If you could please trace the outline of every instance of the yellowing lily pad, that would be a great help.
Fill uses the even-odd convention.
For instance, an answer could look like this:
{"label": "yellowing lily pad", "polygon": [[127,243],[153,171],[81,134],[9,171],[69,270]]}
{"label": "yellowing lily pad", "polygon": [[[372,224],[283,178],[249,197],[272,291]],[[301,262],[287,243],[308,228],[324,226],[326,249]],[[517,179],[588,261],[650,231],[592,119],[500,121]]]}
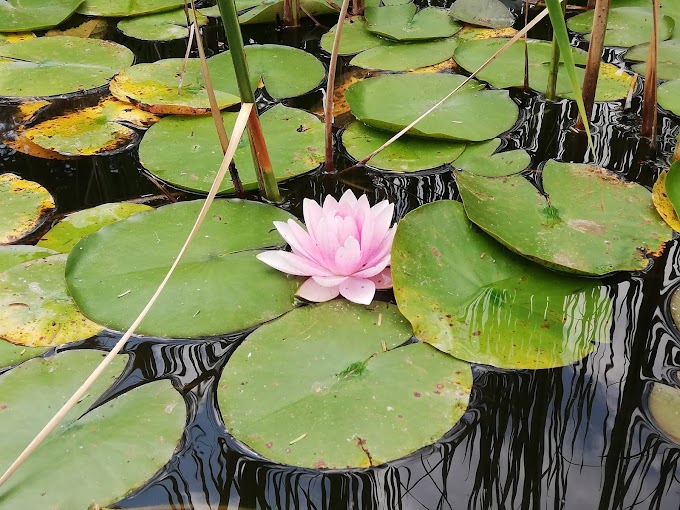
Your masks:
{"label": "yellowing lily pad", "polygon": [[207,25],[208,18],[199,12],[197,17],[194,17],[193,11],[189,9],[189,19],[183,9],[179,9],[170,11],[131,18],[120,21],[117,26],[119,30],[129,37],[131,37],[142,40],[157,41],[167,41],[189,37],[189,26],[192,22],[196,21],[199,26]]}
{"label": "yellowing lily pad", "polygon": [[0,5],[0,32],[22,32],[52,28],[67,19],[76,9],[83,0],[4,0]]}
{"label": "yellowing lily pad", "polygon": [[[667,188],[667,176],[669,171],[663,171],[657,179],[653,187],[652,199],[657,211],[667,224],[676,231],[680,231],[680,219],[675,208],[668,195]],[[680,169],[680,166],[676,167],[676,171]]]}
{"label": "yellowing lily pad", "polygon": [[256,330],[236,350],[222,375],[218,389],[218,399],[224,422],[231,434],[260,454],[279,463],[319,469],[335,469],[375,466],[409,454],[440,439],[460,418],[466,409],[472,384],[472,374],[469,364],[448,356],[425,344],[418,343],[401,346],[411,335],[411,329],[394,305],[379,303],[371,309],[342,301],[330,302],[298,309]]}
{"label": "yellowing lily pad", "polygon": [[66,255],[60,254],[49,257],[30,261],[10,268],[0,274],[0,338],[5,338],[13,343],[29,346],[52,346],[85,339],[98,333],[104,329],[82,315],[67,292],[64,277],[66,262]]}
{"label": "yellowing lily pad", "polygon": [[139,136],[136,131],[127,125],[131,125],[140,128],[145,128],[159,120],[157,116],[134,107],[127,103],[108,97],[95,106],[62,115],[32,126],[24,131],[24,135],[32,142],[44,149],[68,156],[106,155],[125,149],[137,143]]}
{"label": "yellowing lily pad", "polygon": [[52,212],[55,207],[54,199],[46,189],[36,182],[25,180],[14,174],[6,173],[0,175],[0,245],[15,242],[33,232],[43,224]]}
{"label": "yellowing lily pad", "polygon": [[109,203],[69,214],[52,227],[37,243],[38,247],[47,248],[62,253],[67,253],[83,238],[97,231],[107,225],[127,218],[138,213],[153,210],[149,205],[121,202],[119,203]]}
{"label": "yellowing lily pad", "polygon": [[12,267],[28,261],[47,257],[49,256],[58,254],[59,253],[49,248],[27,245],[5,245],[0,247],[0,273]]}

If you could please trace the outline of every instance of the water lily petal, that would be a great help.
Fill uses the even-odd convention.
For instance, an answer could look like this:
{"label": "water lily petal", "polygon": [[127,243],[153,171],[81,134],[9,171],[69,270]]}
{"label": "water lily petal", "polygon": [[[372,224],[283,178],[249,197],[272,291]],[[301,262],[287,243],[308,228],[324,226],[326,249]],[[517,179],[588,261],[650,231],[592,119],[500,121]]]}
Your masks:
{"label": "water lily petal", "polygon": [[263,262],[280,271],[290,274],[302,276],[331,276],[332,274],[327,269],[312,261],[296,254],[279,250],[268,250],[258,254],[256,257]]}
{"label": "water lily petal", "polygon": [[392,288],[393,284],[392,276],[390,268],[385,268],[382,272],[377,275],[370,278],[370,279],[375,285],[377,289],[387,289]]}
{"label": "water lily petal", "polygon": [[335,216],[339,205],[337,200],[331,195],[327,195],[323,203],[322,210],[323,208],[323,213],[325,217],[331,217]]}
{"label": "water lily petal", "polygon": [[335,269],[335,254],[342,244],[338,241],[337,228],[337,222],[334,217],[329,217],[323,216],[319,222],[314,240],[319,248],[321,257],[323,258],[323,263],[332,273],[339,274]]}
{"label": "water lily petal", "polygon": [[360,304],[370,304],[375,294],[376,287],[373,281],[367,279],[355,278],[349,278],[338,287],[341,295],[351,301]]}
{"label": "water lily petal", "polygon": [[353,277],[364,278],[369,278],[374,276],[380,273],[390,264],[391,256],[388,251],[382,258],[370,265],[352,274]]}
{"label": "water lily petal", "polygon": [[339,275],[351,275],[360,267],[361,257],[361,252],[359,242],[353,237],[348,237],[343,246],[340,247],[335,254],[335,273]]}
{"label": "water lily petal", "polygon": [[313,276],[312,278],[320,285],[326,287],[336,287],[343,282],[349,277],[345,276]]}
{"label": "water lily petal", "polygon": [[316,302],[323,302],[331,300],[339,295],[339,290],[338,286],[330,287],[320,286],[313,278],[308,278],[297,291],[297,295],[309,301]]}
{"label": "water lily petal", "polygon": [[[393,241],[396,231],[396,226],[389,229],[384,237],[374,249],[369,252],[370,256],[366,260],[362,260],[363,266],[365,268],[371,267],[377,265],[385,256],[390,254]],[[389,264],[389,259],[387,263]]]}
{"label": "water lily petal", "polygon": [[310,237],[315,238],[318,224],[323,216],[323,210],[321,206],[313,200],[305,198],[303,201],[303,212],[304,222]]}
{"label": "water lily petal", "polygon": [[318,261],[315,256],[318,254],[318,248],[311,238],[308,233],[293,220],[288,220],[288,222],[273,221],[274,225],[280,234],[291,247],[294,253],[309,259]]}
{"label": "water lily petal", "polygon": [[352,237],[358,240],[359,238],[359,230],[356,223],[354,216],[348,216],[343,218],[339,216],[336,216],[337,232],[338,240],[341,245],[344,245],[345,241],[350,237]]}

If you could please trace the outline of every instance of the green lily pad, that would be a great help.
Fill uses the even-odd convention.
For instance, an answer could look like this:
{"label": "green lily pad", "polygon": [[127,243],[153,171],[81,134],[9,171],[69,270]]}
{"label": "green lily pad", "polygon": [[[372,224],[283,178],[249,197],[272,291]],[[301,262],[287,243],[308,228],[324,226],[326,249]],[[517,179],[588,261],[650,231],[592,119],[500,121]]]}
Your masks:
{"label": "green lily pad", "polygon": [[665,189],[668,197],[677,215],[680,210],[680,161],[676,161],[671,166],[665,178]]}
{"label": "green lily pad", "polygon": [[568,272],[587,275],[602,275],[617,271],[633,271],[645,269],[651,257],[663,252],[665,242],[671,239],[672,231],[663,221],[655,210],[650,192],[638,184],[626,182],[605,169],[585,164],[561,163],[550,160],[542,171],[544,195],[520,175],[498,178],[481,177],[465,172],[456,174],[456,178],[466,212],[471,220],[510,249],[549,267]]}
{"label": "green lily pad", "polygon": [[380,303],[373,310],[343,301],[332,302],[298,309],[252,333],[233,354],[218,386],[218,401],[225,424],[232,435],[262,455],[277,462],[320,469],[374,466],[409,454],[437,440],[458,421],[466,409],[472,384],[472,374],[468,364],[445,355],[421,343],[397,347],[411,337],[411,328],[392,304]]}
{"label": "green lily pad", "polygon": [[456,0],[450,8],[449,13],[453,18],[475,25],[497,29],[511,27],[514,23],[515,17],[511,11],[499,0]]}
{"label": "green lily pad", "polygon": [[[183,399],[168,381],[153,382],[130,391],[82,416],[125,366],[126,356],[118,356],[104,372],[85,398],[68,414],[65,420],[41,445],[38,451],[3,485],[2,503],[5,508],[56,509],[75,509],[98,508],[115,503],[129,492],[142,485],[170,460],[185,426],[186,414]],[[3,452],[0,468],[3,472],[66,400],[86,378],[102,359],[104,353],[90,350],[64,352],[49,358],[31,360],[0,376],[0,392],[3,405],[0,411],[0,446]]]}
{"label": "green lily pad", "polygon": [[[346,98],[354,115],[361,121],[370,126],[392,132],[398,132],[460,85],[466,79],[459,75],[425,73],[427,74],[399,74],[374,77],[355,83],[347,89]],[[482,84],[473,80],[466,84],[443,104],[409,131],[411,135],[429,138],[478,141],[490,139],[510,129],[517,121],[518,109],[506,90],[485,90]]]}
{"label": "green lily pad", "polygon": [[[185,38],[189,37],[189,24],[194,21],[193,11],[190,10],[190,19],[188,25],[186,13],[183,9],[178,9],[170,11],[142,16],[123,20],[117,24],[117,28],[127,36],[142,40],[155,41],[166,41]],[[196,20],[199,26],[207,25],[208,18],[199,12]]]}
{"label": "green lily pad", "polygon": [[676,443],[680,445],[680,389],[659,383],[654,383],[651,390],[648,403],[650,411],[659,428],[672,440]]}
{"label": "green lily pad", "polygon": [[[183,59],[163,59],[151,64],[138,64],[118,74],[110,84],[111,93],[120,100],[132,102],[147,111],[164,114],[203,114],[211,112],[199,59],[188,59],[181,88],[178,95],[179,78],[183,65]],[[254,89],[261,79],[269,95],[276,99],[299,96],[308,92],[318,86],[325,76],[325,69],[322,63],[312,55],[296,48],[277,45],[251,45],[246,47],[251,83]],[[221,109],[239,103],[240,99],[230,53],[226,51],[207,60],[218,104]]]}
{"label": "green lily pad", "polygon": [[[676,39],[659,42],[657,52],[657,79],[664,80],[671,80],[680,79],[680,40]],[[646,72],[646,63],[649,45],[650,44],[646,43],[631,47],[624,55],[626,59],[639,62],[632,65],[632,69],[640,75],[645,76]]]}
{"label": "green lily pad", "polygon": [[66,263],[66,254],[59,254],[50,257],[34,260],[9,268],[0,274],[0,338],[5,338],[13,343],[29,346],[53,346],[86,339],[102,331],[102,327],[82,315],[67,292],[64,274]]}
{"label": "green lily pad", "polygon": [[133,64],[134,54],[124,46],[108,41],[67,36],[33,38],[0,46],[0,96],[13,98],[42,97],[55,96],[93,89],[105,85],[111,77],[121,70]]}
{"label": "green lily pad", "polygon": [[43,354],[49,350],[49,347],[29,347],[21,345],[16,345],[0,339],[0,369],[21,363],[27,360]]}
{"label": "green lily pad", "polygon": [[[630,47],[639,44],[649,42],[652,31],[652,8],[632,7],[618,7],[609,9],[607,28],[605,33],[604,44],[608,46]],[[585,35],[586,40],[590,40],[590,34],[592,27],[594,11],[588,11],[570,18],[567,22],[568,29]],[[660,42],[670,38],[673,32],[675,24],[674,20],[668,16],[662,15],[659,24],[658,35]]]}
{"label": "green lily pad", "polygon": [[71,16],[82,0],[6,0],[0,3],[0,32],[21,32],[46,29],[56,26]]}
{"label": "green lily pad", "polygon": [[47,257],[59,253],[48,248],[26,245],[6,245],[4,246],[0,246],[0,272],[4,271],[14,266],[33,260]]}
{"label": "green lily pad", "polygon": [[22,132],[33,143],[44,149],[68,156],[106,155],[120,151],[136,143],[140,137],[132,127],[145,128],[159,120],[157,116],[134,107],[127,103],[108,97],[93,106],[67,113],[32,126]]}
{"label": "green lily pad", "polygon": [[463,207],[459,202],[440,201],[425,205],[411,212],[399,222],[392,251],[392,268],[395,295],[400,310],[412,324],[416,337],[459,359],[511,369],[537,369],[564,366],[579,360],[594,350],[596,343],[609,341],[612,321],[612,305],[606,290],[595,280],[557,274],[514,254],[475,227],[466,217]]}
{"label": "green lily pad", "polygon": [[521,172],[527,168],[531,163],[531,159],[528,153],[522,149],[496,153],[501,143],[501,139],[493,139],[488,141],[476,143],[469,143],[460,157],[455,160],[455,167],[477,175],[481,175],[492,177],[505,176]]}
{"label": "green lily pad", "polygon": [[[340,55],[358,54],[350,61],[351,65],[367,69],[391,71],[407,71],[437,64],[452,58],[459,41],[456,37],[439,40],[418,42],[399,42],[374,35],[366,27],[366,23],[363,17],[353,17],[345,20],[340,44]],[[337,24],[321,38],[321,47],[328,52],[331,52]]]}
{"label": "green lily pad", "polygon": [[124,202],[118,203],[109,203],[72,213],[66,216],[49,230],[40,240],[37,244],[38,247],[48,248],[61,253],[68,253],[83,238],[97,231],[107,225],[127,218],[140,212],[153,210],[153,208],[147,205]]}
{"label": "green lily pad", "polygon": [[[477,75],[478,80],[486,81],[497,88],[524,87],[524,42],[520,40],[515,43]],[[468,40],[456,48],[454,58],[459,65],[469,72],[475,72],[509,40],[505,38]],[[596,101],[611,101],[625,98],[631,86],[633,76],[621,72],[619,68],[611,64],[601,63],[596,96]],[[545,94],[547,87],[552,49],[549,42],[533,40],[528,41],[529,66],[529,85],[534,90]],[[559,97],[574,99],[572,90],[564,64],[561,62],[557,80],[556,93]],[[587,53],[578,49],[572,49],[574,61],[577,66],[585,66]],[[582,67],[576,67],[576,73],[582,84],[585,72]]]}
{"label": "green lily pad", "polygon": [[0,245],[14,242],[26,236],[41,226],[53,211],[55,207],[54,199],[46,189],[36,182],[25,180],[14,174],[6,173],[0,175]]}
{"label": "green lily pad", "polygon": [[[255,258],[261,249],[286,244],[271,224],[273,220],[284,221],[293,218],[289,213],[265,204],[242,201],[217,200],[213,204],[196,238],[155,305],[136,331],[141,334],[180,338],[195,337],[228,333],[244,329],[274,318],[295,307],[294,295],[300,282],[264,264]],[[69,291],[84,314],[94,320],[116,330],[126,330],[142,310],[161,282],[184,242],[197,217],[203,200],[176,203],[111,224],[80,241],[69,254],[65,275]]]}
{"label": "green lily pad", "polygon": [[[159,178],[181,188],[208,193],[223,158],[222,152],[212,117],[170,116],[162,120],[148,131],[140,146],[140,161],[145,168]],[[299,175],[317,168],[325,160],[324,145],[324,125],[317,117],[305,111],[287,107],[279,104],[264,113],[261,117],[262,127],[276,178],[280,181]],[[245,189],[256,189],[258,185],[248,138],[245,134],[240,142],[234,158],[235,165]],[[228,133],[233,127],[237,114],[228,112],[221,114]],[[234,192],[232,181],[226,178],[220,192]]]}
{"label": "green lily pad", "polygon": [[130,17],[166,11],[181,7],[185,4],[183,0],[127,0],[122,2],[119,0],[85,0],[77,10],[78,13],[90,16],[103,17]]}
{"label": "green lily pad", "polygon": [[652,193],[652,197],[654,205],[658,213],[671,228],[676,231],[680,231],[680,219],[674,206],[668,197],[666,180],[667,180],[668,171],[664,170],[659,175],[653,186]]}
{"label": "green lily pad", "polygon": [[[460,142],[418,138],[405,135],[372,158],[368,164],[376,168],[396,172],[414,172],[438,167],[451,162],[461,155],[465,149],[465,143]],[[372,128],[360,122],[354,122],[343,131],[341,140],[343,146],[351,157],[358,161],[367,156],[390,139],[394,134]]]}
{"label": "green lily pad", "polygon": [[[239,23],[244,24],[269,23],[283,18],[284,9],[283,4],[283,0],[235,0],[236,8],[239,13]],[[303,18],[307,16],[305,11],[313,16],[332,14],[337,14],[340,9],[339,4],[335,9],[324,0],[300,0],[300,4],[305,10],[301,10],[300,17]]]}
{"label": "green lily pad", "polygon": [[434,7],[426,7],[418,11],[416,5],[411,3],[377,7],[375,6],[366,6],[364,14],[367,23],[366,28],[371,32],[381,36],[400,41],[406,41],[425,40],[450,37],[461,29],[462,25],[451,18],[446,10]]}
{"label": "green lily pad", "polygon": [[658,105],[668,111],[676,115],[680,115],[680,79],[676,80],[671,80],[658,85],[657,96]]}

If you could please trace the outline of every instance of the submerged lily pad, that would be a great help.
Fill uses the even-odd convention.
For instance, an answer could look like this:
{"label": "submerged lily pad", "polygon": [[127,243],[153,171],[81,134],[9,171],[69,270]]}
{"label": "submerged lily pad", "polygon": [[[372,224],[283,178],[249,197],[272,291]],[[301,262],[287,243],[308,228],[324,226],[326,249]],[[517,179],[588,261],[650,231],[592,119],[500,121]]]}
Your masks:
{"label": "submerged lily pad", "polygon": [[[438,167],[453,161],[462,154],[465,149],[465,143],[461,142],[418,138],[405,135],[372,158],[368,163],[371,167],[396,172],[414,172]],[[391,138],[394,134],[372,128],[360,122],[354,122],[343,131],[341,140],[343,146],[351,157],[358,161],[369,155]]]}
{"label": "submerged lily pad", "polygon": [[104,204],[72,213],[66,216],[48,231],[38,242],[37,246],[54,250],[63,253],[68,253],[83,238],[97,231],[107,225],[127,218],[140,212],[153,210],[152,207],[142,204],[121,202]]}
{"label": "submerged lily pad", "polygon": [[415,3],[406,3],[402,4],[378,7],[374,6],[365,6],[364,15],[367,23],[366,27],[371,32],[381,36],[400,41],[406,41],[425,40],[449,37],[453,35],[461,29],[462,25],[451,18],[446,10],[434,7],[426,7],[418,11]]}
{"label": "submerged lily pad", "polygon": [[90,16],[105,17],[129,17],[166,11],[184,6],[184,0],[128,0],[124,1],[116,0],[84,0],[77,10],[78,13]]}
{"label": "submerged lily pad", "polygon": [[135,144],[140,137],[128,124],[143,129],[160,120],[157,116],[134,107],[127,103],[109,97],[100,101],[97,105],[65,114],[30,127],[22,132],[30,141],[46,150],[69,156],[105,155],[122,150]]}
{"label": "submerged lily pad", "polygon": [[[279,316],[295,307],[294,295],[301,282],[269,267],[255,258],[262,249],[286,244],[272,226],[272,220],[285,221],[292,218],[289,213],[265,204],[234,200],[217,200],[213,204],[196,238],[155,305],[136,331],[141,334],[181,338],[222,334],[244,329]],[[69,291],[84,314],[97,322],[118,330],[126,330],[142,310],[161,282],[184,242],[197,217],[204,201],[191,201],[173,204],[111,224],[80,241],[69,254],[66,276]]]}
{"label": "submerged lily pad", "polygon": [[36,182],[25,180],[14,174],[6,173],[0,175],[0,245],[14,242],[30,234],[42,225],[53,211],[55,207],[54,199],[46,189]]}
{"label": "submerged lily pad", "polygon": [[[516,42],[477,75],[478,80],[486,81],[497,88],[524,87],[524,42],[521,40]],[[469,40],[457,47],[454,56],[457,63],[469,72],[474,72],[507,43],[508,39],[504,38]],[[546,93],[552,49],[550,42],[529,40],[528,44],[529,64],[529,86],[540,93]],[[596,101],[609,101],[618,100],[626,97],[632,83],[632,76],[621,72],[615,65],[601,63],[596,96]],[[561,61],[557,81],[556,96],[573,99],[573,91],[563,63]],[[574,47],[572,51],[575,64],[579,66],[585,66],[587,53]],[[577,76],[582,84],[585,72],[582,67],[576,67]]]}
{"label": "submerged lily pad", "polygon": [[546,266],[568,272],[587,275],[602,275],[617,271],[633,271],[645,269],[649,263],[649,257],[663,252],[665,242],[671,239],[672,231],[657,214],[648,191],[636,183],[626,182],[607,170],[591,165],[556,162],[552,160],[545,165],[542,173],[545,196],[520,175],[492,179],[460,171],[455,177],[469,218],[492,236],[511,249]]}
{"label": "submerged lily pad", "polygon": [[189,26],[192,22],[196,21],[199,26],[207,25],[208,18],[199,12],[197,17],[194,17],[193,11],[189,10],[189,19],[183,9],[178,9],[171,11],[147,15],[123,20],[118,23],[117,28],[127,36],[142,40],[159,41],[166,41],[185,38],[189,37]]}
{"label": "submerged lily pad", "polygon": [[[2,502],[6,508],[42,509],[46,508],[73,509],[98,508],[112,504],[143,484],[170,460],[184,429],[186,414],[183,399],[168,381],[152,382],[132,390],[82,416],[125,366],[126,356],[117,356],[88,393],[67,416],[64,422],[41,444],[39,454],[31,456],[3,487]],[[90,350],[64,352],[49,358],[31,360],[0,376],[0,392],[3,404],[0,423],[0,447],[4,453],[0,462],[0,470],[4,471],[58,409],[100,362],[105,353]]]}
{"label": "submerged lily pad", "polygon": [[6,245],[4,246],[0,246],[0,272],[4,271],[12,267],[28,261],[47,257],[59,253],[48,248],[26,245]]}
{"label": "submerged lily pad", "polygon": [[440,201],[425,205],[409,213],[399,223],[392,251],[392,266],[395,296],[400,310],[413,326],[416,337],[457,358],[512,369],[533,369],[557,367],[573,363],[593,351],[596,343],[609,341],[612,321],[612,305],[606,290],[595,280],[557,274],[516,255],[476,228],[466,217],[462,204],[451,201]]}
{"label": "submerged lily pad", "polygon": [[464,152],[455,162],[455,167],[477,175],[482,175],[491,177],[511,175],[525,170],[531,164],[531,159],[528,153],[522,149],[496,153],[501,143],[501,139],[493,139],[488,141],[476,143],[468,143]]}
{"label": "submerged lily pad", "polygon": [[0,369],[11,366],[41,355],[48,351],[50,347],[28,347],[21,345],[16,345],[0,339]]}
{"label": "submerged lily pad", "polygon": [[[680,40],[676,39],[663,41],[658,44],[657,57],[657,79],[664,80],[669,80],[680,79]],[[632,69],[640,75],[645,76],[646,72],[646,64],[649,46],[649,43],[632,46],[624,55],[626,59],[639,62],[632,65]]]}
{"label": "submerged lily pad", "polygon": [[676,115],[680,115],[680,79],[676,80],[670,80],[659,85],[657,92],[657,97],[658,105]]}
{"label": "submerged lily pad", "polygon": [[40,97],[48,97],[89,90],[105,85],[109,79],[121,70],[133,64],[134,54],[127,47],[108,41],[67,36],[33,38],[11,44],[0,45],[0,96],[15,98]]}
{"label": "submerged lily pad", "polygon": [[515,17],[511,11],[499,0],[455,0],[448,13],[454,18],[475,25],[492,28],[506,28],[511,27],[514,23]]}
{"label": "submerged lily pad", "polygon": [[[630,7],[610,8],[608,16],[607,28],[605,32],[604,44],[608,46],[630,47],[639,44],[649,42],[652,31],[652,8]],[[592,29],[594,11],[591,10],[574,16],[567,21],[568,28],[575,32],[586,34],[585,39],[590,41],[590,33]],[[663,41],[670,38],[673,32],[675,24],[674,20],[668,16],[662,15],[659,21],[658,34],[659,40]]]}
{"label": "submerged lily pad", "polygon": [[[223,158],[222,152],[212,117],[168,116],[151,128],[140,145],[140,161],[145,168],[161,179],[181,188],[203,192],[208,192]],[[287,107],[279,104],[264,113],[261,117],[262,127],[276,178],[281,181],[315,169],[324,161],[324,125],[317,117],[302,110]],[[257,181],[248,136],[244,134],[233,159],[245,189],[257,189]],[[228,132],[232,129],[237,117],[237,113],[223,113],[222,117]],[[234,192],[232,181],[226,178],[220,192]]]}
{"label": "submerged lily pad", "polygon": [[[183,65],[183,59],[162,59],[154,63],[136,65],[117,75],[110,84],[111,93],[120,100],[134,103],[143,109],[154,113],[169,114],[202,114],[211,112],[199,59],[188,59],[180,90],[179,79]],[[296,48],[276,45],[251,45],[246,47],[250,75],[253,88],[262,80],[269,95],[277,99],[299,96],[317,87],[324,78],[325,69],[322,63],[312,55]],[[207,62],[219,107],[224,108],[240,102],[239,94],[230,52],[226,51],[210,58]]]}
{"label": "submerged lily pad", "polygon": [[88,338],[100,332],[103,328],[82,315],[67,292],[64,272],[66,265],[66,255],[59,254],[45,258],[33,260],[10,268],[0,274],[0,338],[4,338],[14,343],[29,346],[53,346]]}
{"label": "submerged lily pad", "polygon": [[398,347],[411,336],[411,328],[392,304],[380,303],[372,309],[342,301],[331,302],[302,308],[260,328],[249,336],[231,357],[219,383],[218,399],[224,422],[231,434],[262,455],[277,462],[319,469],[375,466],[409,454],[437,440],[458,421],[466,409],[472,384],[472,374],[468,364],[445,355],[426,345],[419,343]]}
{"label": "submerged lily pad", "polygon": [[4,0],[0,5],[0,32],[21,32],[46,29],[56,26],[71,16],[82,0]]}
{"label": "submerged lily pad", "polygon": [[654,383],[650,392],[648,404],[652,416],[661,430],[671,439],[676,443],[680,445],[680,389],[659,383]]}
{"label": "submerged lily pad", "polygon": [[[356,83],[347,88],[346,97],[353,113],[359,120],[372,127],[392,132],[398,132],[466,80],[461,75],[434,74],[379,75]],[[519,108],[510,98],[508,92],[503,90],[485,90],[482,84],[473,80],[466,84],[443,104],[409,131],[410,135],[440,139],[480,141],[492,138],[508,130],[516,123]]]}

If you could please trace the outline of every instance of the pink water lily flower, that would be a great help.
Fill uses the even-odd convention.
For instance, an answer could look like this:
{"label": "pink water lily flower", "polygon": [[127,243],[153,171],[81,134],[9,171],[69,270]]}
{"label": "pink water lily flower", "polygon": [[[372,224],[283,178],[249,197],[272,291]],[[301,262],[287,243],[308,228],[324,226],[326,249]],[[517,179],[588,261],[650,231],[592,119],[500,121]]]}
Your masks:
{"label": "pink water lily flower", "polygon": [[354,303],[370,304],[377,289],[391,288],[392,284],[390,268],[390,253],[396,227],[390,227],[395,206],[385,200],[371,207],[365,194],[358,199],[349,189],[338,201],[330,196],[326,197],[322,206],[309,199],[303,201],[303,211],[307,231],[292,219],[287,222],[274,222],[275,227],[291,248],[293,252],[279,251],[266,251],[258,254],[257,258],[276,269],[290,274],[309,277],[297,291],[299,296],[310,301],[319,302],[331,300],[340,294]]}

